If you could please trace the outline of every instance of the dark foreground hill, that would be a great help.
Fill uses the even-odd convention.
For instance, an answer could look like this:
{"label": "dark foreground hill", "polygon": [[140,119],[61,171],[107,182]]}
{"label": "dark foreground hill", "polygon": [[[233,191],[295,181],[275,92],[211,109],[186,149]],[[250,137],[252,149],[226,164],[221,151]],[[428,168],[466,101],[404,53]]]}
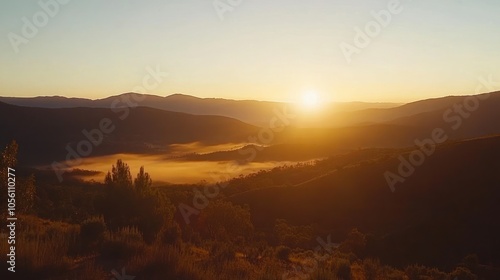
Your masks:
{"label": "dark foreground hill", "polygon": [[448,142],[439,146],[431,156],[426,157],[421,166],[416,166],[414,172],[408,177],[402,176],[405,182],[398,182],[393,193],[385,177],[386,171],[399,175],[398,169],[402,161],[400,156],[407,160],[413,149],[396,151],[389,157],[383,157],[342,168],[299,185],[264,188],[246,192],[230,197],[233,202],[249,205],[256,227],[271,229],[276,219],[285,219],[293,224],[318,224],[322,228],[328,228],[334,236],[341,236],[353,228],[358,228],[362,231],[373,235],[372,248],[377,256],[394,265],[403,265],[417,263],[445,268],[460,261],[464,256],[474,253],[485,263],[500,264],[500,221],[498,217],[500,210],[500,137],[496,136],[457,142]]}
{"label": "dark foreground hill", "polygon": [[72,150],[84,155],[89,151],[89,143],[92,143],[90,155],[94,156],[106,154],[127,153],[168,153],[168,145],[173,144],[198,142],[208,145],[245,142],[249,135],[256,134],[257,128],[234,119],[217,116],[200,116],[166,111],[143,107],[129,108],[114,112],[110,109],[94,108],[76,108],[58,109],[32,108],[10,105],[0,102],[0,145],[4,146],[12,140],[16,140],[22,148],[20,152],[20,159],[23,164],[50,163],[55,160],[64,159],[68,153],[68,146]]}

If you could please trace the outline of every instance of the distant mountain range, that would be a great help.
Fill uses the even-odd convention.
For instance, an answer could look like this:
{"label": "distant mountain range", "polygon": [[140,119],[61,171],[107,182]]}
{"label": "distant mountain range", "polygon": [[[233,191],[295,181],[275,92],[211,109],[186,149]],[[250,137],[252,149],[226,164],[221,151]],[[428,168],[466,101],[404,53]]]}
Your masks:
{"label": "distant mountain range", "polygon": [[[138,106],[147,107],[175,112],[179,112],[197,115],[216,115],[234,118],[247,123],[260,126],[264,126],[268,124],[273,115],[273,111],[287,105],[289,110],[296,110],[295,106],[286,103],[250,100],[235,100],[216,98],[201,98],[180,94],[175,94],[165,97],[153,95],[145,95],[133,93],[127,93],[96,100],[77,98],[69,98],[57,96],[36,97],[32,98],[6,97],[0,97],[0,101],[9,104],[28,107],[53,108],[74,108],[78,107],[99,108],[110,108],[113,106],[122,106],[125,104],[124,100],[129,100]],[[349,102],[345,103],[337,103],[327,104],[325,111],[345,112],[361,110],[369,108],[389,108],[401,105],[396,103],[376,103],[354,102]]]}
{"label": "distant mountain range", "polygon": [[[369,115],[373,118],[378,118],[379,122],[375,122],[336,128],[311,128],[289,129],[275,136],[279,144],[264,148],[255,156],[255,161],[284,160],[305,160],[345,152],[353,149],[374,147],[381,148],[400,148],[414,146],[417,139],[421,140],[431,138],[436,129],[442,130],[450,140],[466,139],[496,134],[500,134],[500,122],[496,121],[500,118],[500,92],[492,93],[487,100],[480,100],[484,95],[474,97],[478,102],[477,109],[469,112],[463,104],[467,97],[452,97],[422,101],[405,105],[395,108],[348,112],[352,120],[359,114]],[[240,151],[222,151],[209,154],[187,156],[192,160],[229,160],[238,156]],[[462,108],[463,112],[458,112],[459,108]]]}
{"label": "distant mountain range", "polygon": [[109,108],[126,106],[128,101],[135,106],[148,107],[167,111],[184,113],[196,115],[214,115],[232,118],[257,126],[267,126],[272,118],[275,110],[281,110],[285,105],[290,112],[300,117],[293,120],[292,125],[300,127],[340,127],[390,122],[402,118],[446,109],[463,102],[467,96],[453,96],[423,100],[406,104],[388,103],[375,103],[353,102],[323,104],[321,111],[313,114],[301,111],[298,105],[287,103],[247,100],[235,100],[216,98],[201,98],[180,94],[175,94],[164,97],[153,95],[146,95],[134,93],[126,93],[119,95],[95,100],[79,98],[69,98],[57,96],[36,97],[32,98],[6,97],[0,97],[0,102],[20,106],[46,108],[75,108],[79,107],[94,108]]}
{"label": "distant mountain range", "polygon": [[[450,139],[465,139],[500,133],[500,91],[491,94],[488,100],[480,100],[485,95],[473,97],[478,103],[474,111],[468,112],[463,104],[469,97],[461,96],[425,100],[391,108],[353,109],[372,105],[366,104],[343,104],[343,111],[329,111],[316,121],[328,124],[344,124],[333,128],[329,125],[313,125],[306,127],[293,125],[278,133],[273,133],[272,143],[262,143],[257,139],[263,128],[243,122],[233,115],[240,114],[241,118],[256,111],[254,121],[258,119],[264,120],[266,113],[270,119],[274,110],[284,104],[269,102],[225,100],[221,99],[202,99],[181,95],[163,97],[128,94],[100,100],[74,99],[55,97],[27,98],[1,98],[10,102],[42,106],[51,108],[24,107],[0,102],[0,145],[4,145],[15,138],[21,145],[20,157],[25,164],[47,164],[55,160],[64,159],[67,154],[67,146],[76,149],[81,141],[88,138],[82,131],[89,132],[99,128],[103,119],[109,120],[115,128],[112,133],[103,133],[102,143],[93,147],[92,156],[122,153],[155,154],[168,155],[171,151],[170,145],[198,142],[206,146],[229,144],[247,145],[258,144],[268,146],[259,149],[254,161],[295,160],[305,160],[327,156],[359,148],[373,147],[388,148],[413,146],[415,140],[431,137],[434,129],[441,128]],[[190,160],[231,160],[243,158],[239,151],[219,151],[214,153],[185,156]],[[144,99],[139,105],[173,106],[180,104],[175,108],[197,114],[182,113],[147,107],[124,108],[126,97],[130,100]],[[465,112],[457,112],[456,106],[461,106]],[[77,105],[81,106],[68,108],[53,108]],[[218,107],[224,114],[216,115]]]}

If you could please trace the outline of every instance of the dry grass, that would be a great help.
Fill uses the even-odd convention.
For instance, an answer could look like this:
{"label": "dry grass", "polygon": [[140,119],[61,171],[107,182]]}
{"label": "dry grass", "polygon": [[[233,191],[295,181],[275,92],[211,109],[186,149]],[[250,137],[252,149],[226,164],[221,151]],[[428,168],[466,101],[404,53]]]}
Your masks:
{"label": "dry grass", "polygon": [[[115,232],[105,232],[100,257],[79,255],[82,249],[79,245],[80,226],[57,222],[48,221],[29,216],[21,216],[17,233],[16,267],[21,270],[22,279],[97,279],[112,279],[110,267],[120,263],[120,267],[125,267],[128,275],[136,276],[136,279],[225,280],[253,280],[307,279],[316,280],[335,280],[339,279],[352,280],[372,280],[384,279],[405,280],[426,275],[433,279],[443,279],[447,275],[435,269],[430,270],[420,266],[408,267],[405,272],[383,265],[377,260],[352,260],[348,255],[335,253],[320,261],[312,262],[314,255],[309,251],[292,253],[287,260],[280,260],[276,255],[277,248],[269,247],[270,253],[262,253],[258,259],[248,258],[234,247],[227,248],[229,252],[234,252],[231,257],[221,259],[219,252],[208,247],[199,247],[180,242],[175,245],[165,245],[158,242],[148,246],[144,241],[142,235],[136,228],[125,227]],[[292,278],[298,267],[302,270],[301,278]],[[0,242],[0,250],[7,251],[7,242]],[[6,254],[1,254],[0,261],[6,261]],[[81,260],[78,266],[75,262]]]}
{"label": "dry grass", "polygon": [[[79,233],[79,226],[72,225],[60,222],[53,222],[44,220],[30,216],[18,216],[18,227],[16,227],[16,268],[22,268],[23,273],[37,275],[47,275],[58,272],[68,270],[72,265],[72,261],[69,256],[72,249],[76,246]],[[0,251],[7,252],[9,245],[5,242],[0,242]],[[0,258],[2,262],[6,261],[6,255],[2,254]]]}

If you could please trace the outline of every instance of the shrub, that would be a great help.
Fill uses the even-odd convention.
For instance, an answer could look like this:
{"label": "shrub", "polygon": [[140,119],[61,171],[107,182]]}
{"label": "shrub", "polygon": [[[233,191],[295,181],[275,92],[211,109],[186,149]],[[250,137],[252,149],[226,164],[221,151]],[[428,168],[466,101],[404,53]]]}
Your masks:
{"label": "shrub", "polygon": [[410,265],[405,268],[405,273],[409,280],[422,280],[426,279],[441,280],[445,280],[448,278],[447,277],[446,273],[442,272],[435,268],[429,268],[424,266],[418,265]]}
{"label": "shrub", "polygon": [[285,245],[294,248],[298,247],[301,248],[307,248],[311,247],[311,240],[314,240],[314,231],[312,226],[296,226],[288,224],[286,220],[281,219],[277,219],[275,223],[274,230],[274,234],[276,238],[280,245]]}
{"label": "shrub", "polygon": [[284,279],[283,276],[283,272],[277,267],[279,266],[273,266],[269,264],[263,268],[263,269],[261,273],[257,276],[257,280],[269,280]]}
{"label": "shrub", "polygon": [[353,253],[357,256],[362,258],[365,252],[367,241],[366,236],[357,229],[355,228],[348,234],[347,239],[343,242],[341,243],[340,248],[341,252],[348,253]]}
{"label": "shrub", "polygon": [[202,266],[193,261],[194,256],[190,251],[170,246],[148,246],[145,250],[136,255],[126,264],[127,270],[141,276],[141,279],[179,279],[188,280],[219,279],[216,275],[211,275],[204,270]]}
{"label": "shrub", "polygon": [[480,262],[478,256],[475,254],[470,254],[463,258],[462,262],[464,267],[465,267],[472,271],[472,272],[476,271]]}
{"label": "shrub", "polygon": [[145,247],[142,235],[138,229],[134,227],[127,227],[119,229],[116,233],[108,233],[103,244],[101,248],[101,253],[104,257],[120,259],[126,259],[143,251]]}
{"label": "shrub", "polygon": [[405,268],[405,273],[409,278],[409,280],[420,280],[421,278],[421,276],[425,275],[424,269],[426,269],[422,266],[418,265],[414,264],[416,265],[410,265]]}
{"label": "shrub", "polygon": [[77,280],[98,279],[105,279],[109,278],[107,273],[103,270],[103,268],[95,264],[95,262],[90,262],[84,264],[81,270],[79,270],[73,273],[71,273],[71,279]]}
{"label": "shrub", "polygon": [[81,224],[80,231],[80,237],[84,246],[88,246],[92,247],[97,245],[101,243],[104,238],[104,234],[106,230],[106,225],[102,216],[97,217],[93,217],[86,220]]}
{"label": "shrub", "polygon": [[280,260],[284,261],[288,261],[290,256],[291,250],[289,247],[283,246],[279,246],[276,250],[276,257]]}
{"label": "shrub", "polygon": [[344,259],[338,259],[335,263],[335,267],[334,267],[336,274],[337,278],[344,280],[350,280],[351,278],[351,266],[349,261]]}
{"label": "shrub", "polygon": [[210,251],[210,254],[212,259],[215,263],[220,264],[228,262],[234,260],[236,255],[236,252],[232,245],[225,243],[216,242],[212,247]]}
{"label": "shrub", "polygon": [[[379,271],[379,275],[382,279],[393,280],[408,280],[408,276],[402,271],[394,268],[390,266],[382,266]],[[421,280],[427,279],[425,278],[421,278]],[[428,278],[433,280],[436,278]]]}
{"label": "shrub", "polygon": [[335,277],[335,273],[330,270],[323,268],[319,268],[312,273],[310,279],[313,280],[323,280],[338,279]]}
{"label": "shrub", "polygon": [[454,271],[450,273],[449,278],[450,279],[470,280],[476,280],[479,278],[471,272],[468,268],[462,267],[457,267]]}
{"label": "shrub", "polygon": [[[79,226],[58,222],[51,222],[42,220],[35,217],[22,215],[19,220],[19,230],[16,237],[16,271],[17,279],[47,279],[69,269],[73,263],[68,256],[72,247],[78,244]],[[6,242],[0,242],[0,251],[7,253],[10,245]],[[5,270],[8,274],[6,278],[0,271],[0,279],[10,279],[12,273]],[[0,261],[6,264],[7,258],[7,254],[0,254]]]}
{"label": "shrub", "polygon": [[164,226],[158,235],[157,240],[162,244],[172,245],[176,243],[181,240],[182,233],[181,229],[177,223],[172,224],[174,225],[168,226]]}
{"label": "shrub", "polygon": [[197,224],[202,237],[218,241],[231,242],[235,243],[236,241],[242,237],[247,240],[252,238],[253,226],[249,209],[232,203],[227,201],[219,200],[210,203],[208,206],[200,215]]}
{"label": "shrub", "polygon": [[377,258],[377,260],[371,259],[365,259],[363,262],[363,269],[367,280],[373,280],[377,279],[378,273],[380,266],[380,262]]}

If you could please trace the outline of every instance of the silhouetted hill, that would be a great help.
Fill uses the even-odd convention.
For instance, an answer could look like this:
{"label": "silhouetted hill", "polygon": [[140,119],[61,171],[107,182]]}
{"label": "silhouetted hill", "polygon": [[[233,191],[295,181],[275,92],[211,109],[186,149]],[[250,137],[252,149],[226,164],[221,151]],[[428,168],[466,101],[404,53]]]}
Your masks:
{"label": "silhouetted hill", "polygon": [[9,97],[0,97],[0,102],[2,102],[13,105],[28,107],[53,108],[63,108],[86,107],[97,107],[94,101],[89,99],[81,98],[70,98],[59,96],[40,96],[38,97],[29,98]]}
{"label": "silhouetted hill", "polygon": [[[469,111],[467,108],[475,108],[470,106],[475,102],[470,102],[466,107],[464,103],[466,96],[451,105],[444,108],[397,119],[389,122],[388,124],[417,127],[448,127],[450,137],[461,139],[493,134],[500,133],[500,122],[493,121],[500,118],[500,92],[494,92],[487,99],[483,100],[477,98],[477,109]],[[455,104],[461,107],[454,107]]]}
{"label": "silhouetted hill", "polygon": [[[466,118],[453,111],[453,104],[462,104],[466,97],[445,99],[442,103],[450,106],[428,112],[400,118],[385,123],[334,128],[290,128],[275,135],[276,145],[259,149],[254,160],[259,161],[282,160],[305,160],[315,158],[320,158],[359,148],[401,148],[414,145],[416,139],[422,140],[430,137],[435,129],[441,129],[451,139],[456,140],[480,137],[500,133],[500,122],[492,121],[500,119],[500,93],[494,93],[486,100],[480,102],[478,108],[473,112],[467,113]],[[188,159],[197,160],[227,160],[243,157],[240,151],[222,151],[209,154],[199,155],[189,155]],[[426,106],[427,101],[423,101],[419,106]],[[387,111],[401,110],[399,108],[387,109]],[[449,104],[453,100],[463,102]],[[241,150],[248,150],[247,146]]]}
{"label": "silhouetted hill", "polygon": [[[199,142],[210,144],[233,143],[246,143],[249,136],[257,136],[259,132],[257,128],[226,117],[188,115],[143,107],[132,109],[130,117],[123,121],[118,118],[124,114],[124,108],[119,108],[117,113],[108,108],[74,108],[52,109],[21,107],[2,104],[0,127],[5,133],[0,136],[1,145],[14,138],[26,145],[26,153],[31,153],[29,158],[22,152],[21,157],[32,162],[40,162],[52,158],[61,158],[61,152],[65,153],[65,147],[68,142],[74,146],[85,138],[81,130],[98,128],[101,118],[110,118],[117,126],[117,130],[106,137],[103,146],[95,149],[96,155],[124,152],[145,153],[168,153],[168,144]],[[272,146],[260,149],[253,161],[302,160],[324,157],[359,148],[399,148],[413,145],[415,140],[429,138],[435,128],[442,128],[451,139],[465,139],[500,133],[500,122],[492,121],[500,118],[500,93],[493,93],[489,99],[481,102],[477,110],[457,120],[458,113],[453,112],[445,119],[442,114],[452,109],[454,104],[462,104],[466,97],[452,97],[434,100],[428,100],[406,105],[397,108],[374,110],[388,116],[392,113],[396,116],[408,111],[417,112],[425,109],[430,111],[396,119],[385,123],[334,128],[306,128],[288,127],[282,132],[273,133]],[[241,154],[241,151],[222,151],[201,155],[188,155],[187,160],[230,160],[246,158],[248,153]],[[169,96],[173,100],[178,99],[180,103],[189,103],[185,109],[195,103],[190,99],[206,102],[206,99],[180,95]],[[344,114],[364,114],[365,111],[344,112]],[[216,100],[216,102],[237,102],[241,101]],[[112,103],[110,98],[99,102]],[[454,129],[458,120],[461,126]],[[131,94],[124,96],[135,97]]]}
{"label": "silhouetted hill", "polygon": [[[234,100],[218,98],[199,98],[187,95],[179,94],[174,94],[166,97],[162,97],[154,95],[141,95],[133,93],[126,93],[124,94],[96,100],[73,98],[68,98],[56,96],[52,97],[21,98],[9,97],[0,97],[0,101],[10,104],[21,106],[49,108],[71,108],[80,107],[103,108],[111,108],[113,103],[116,106],[124,105],[127,99],[140,106],[153,108],[176,112],[180,112],[198,115],[217,115],[235,118],[244,122],[256,125],[263,126],[268,125],[273,116],[275,110],[281,110],[287,103],[249,100]],[[399,105],[395,103],[376,103],[354,102],[328,104],[326,111],[346,112],[371,108],[387,108]],[[289,106],[288,110],[294,110],[294,106]],[[315,122],[314,125],[317,125],[321,122]]]}
{"label": "silhouetted hill", "polygon": [[[331,112],[327,118],[335,126],[347,126],[360,124],[381,123],[389,122],[401,118],[408,117],[420,114],[438,111],[442,113],[449,108],[453,108],[454,104],[463,104],[464,100],[469,96],[449,96],[447,97],[430,99],[413,102],[401,106],[390,108],[373,108],[362,110],[347,112]],[[500,91],[499,92],[491,93],[494,97],[500,95]],[[477,95],[479,97],[484,96],[488,93]],[[488,100],[484,103],[491,102],[491,101]]]}
{"label": "silhouetted hill", "polygon": [[64,158],[67,153],[65,148],[68,144],[76,151],[78,143],[88,138],[81,131],[92,131],[100,128],[104,119],[110,124],[103,123],[105,128],[115,127],[111,133],[104,133],[102,144],[92,148],[92,156],[106,154],[125,153],[163,153],[168,152],[168,144],[189,143],[198,142],[209,145],[228,143],[238,143],[246,141],[248,135],[253,135],[257,133],[257,128],[234,119],[217,116],[197,116],[183,113],[171,112],[143,107],[131,108],[127,117],[123,111],[116,113],[109,109],[95,108],[78,108],[56,109],[22,107],[0,103],[0,145],[4,145],[14,139],[21,145],[20,158],[23,163],[47,163]]}
{"label": "silhouetted hill", "polygon": [[276,219],[283,218],[293,224],[318,224],[322,227],[329,228],[334,236],[342,236],[354,227],[374,235],[372,249],[386,261],[398,265],[417,263],[443,267],[456,263],[467,254],[477,253],[483,262],[500,263],[500,222],[496,215],[500,210],[500,172],[500,137],[496,136],[457,142],[449,142],[439,146],[434,154],[426,158],[423,164],[415,169],[414,174],[395,186],[396,191],[392,193],[384,175],[388,171],[396,173],[400,164],[399,154],[407,159],[412,149],[394,150],[391,157],[376,158],[372,161],[363,161],[357,165],[341,168],[300,185],[265,188],[239,194],[230,199],[235,202],[249,205],[256,227],[271,229]]}
{"label": "silhouetted hill", "polygon": [[[249,100],[233,100],[217,98],[201,98],[180,94],[175,94],[165,97],[153,95],[141,95],[133,93],[127,93],[122,95],[112,96],[107,98],[94,100],[77,98],[53,97],[20,98],[10,97],[0,97],[0,101],[15,105],[31,107],[54,108],[72,108],[76,107],[107,108],[124,106],[127,100],[140,106],[154,108],[168,111],[188,113],[198,115],[216,115],[234,118],[250,124],[261,126],[267,126],[274,115],[275,110],[281,110],[286,105],[288,110],[299,116],[297,119],[292,120],[295,126],[308,127],[340,127],[390,122],[402,118],[406,118],[420,114],[446,110],[454,105],[463,103],[467,96],[452,96],[423,100],[401,105],[390,103],[375,103],[353,102],[324,104],[321,112],[317,112],[312,116],[300,111],[298,107],[292,104],[273,102]],[[498,95],[498,91],[492,95]]]}

